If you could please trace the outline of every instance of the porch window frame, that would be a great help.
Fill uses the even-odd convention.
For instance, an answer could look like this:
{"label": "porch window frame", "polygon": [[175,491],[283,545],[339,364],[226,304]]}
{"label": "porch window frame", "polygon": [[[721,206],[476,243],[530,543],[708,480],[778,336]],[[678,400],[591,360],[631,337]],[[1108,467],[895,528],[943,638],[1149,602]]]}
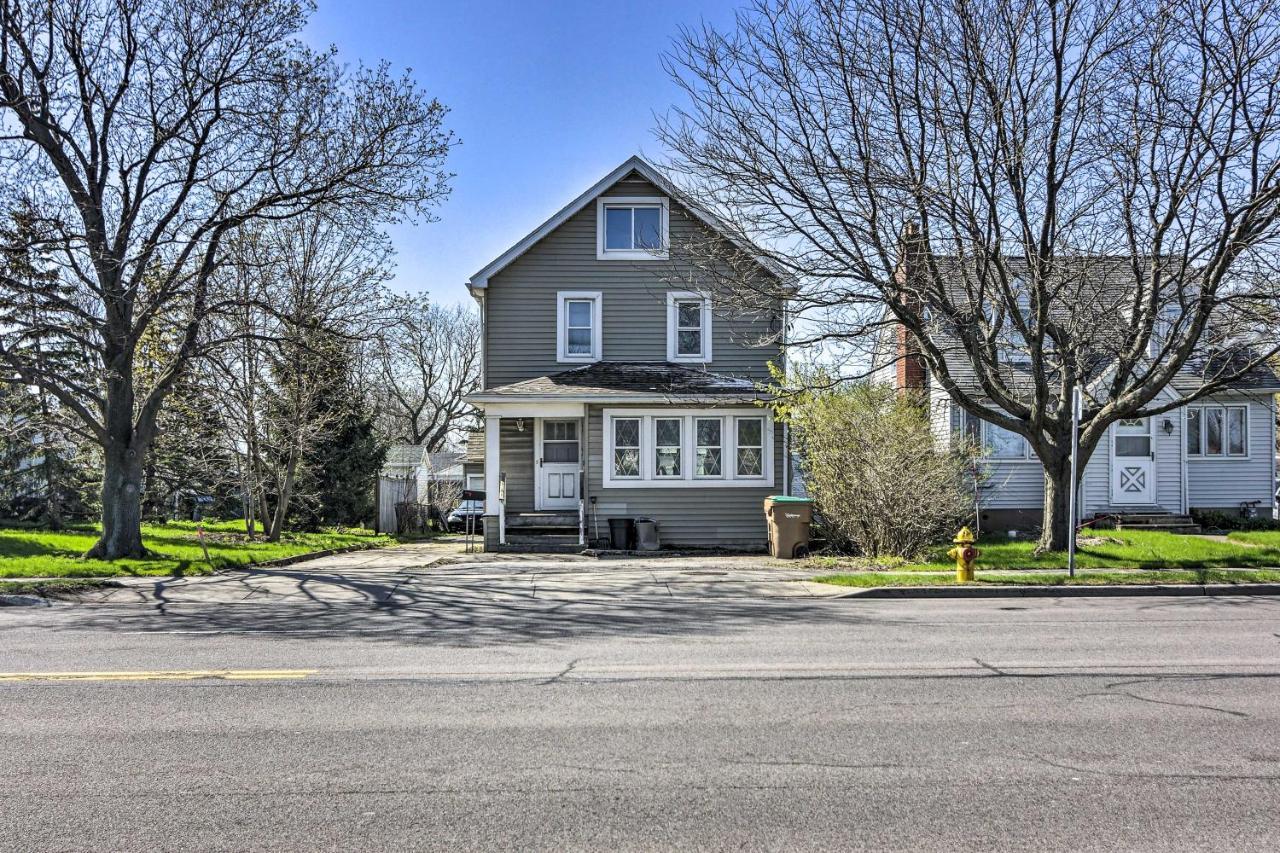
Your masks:
{"label": "porch window frame", "polygon": [[[701,408],[639,409],[607,408],[602,411],[602,432],[604,439],[601,485],[603,489],[632,488],[772,488],[775,481],[775,457],[776,429],[770,412],[757,409]],[[640,477],[619,477],[614,475],[615,433],[614,421],[621,419],[641,419]],[[660,476],[656,474],[656,420],[681,419],[681,476]],[[737,476],[737,422],[744,419],[762,421],[762,462],[763,472],[761,476]],[[719,419],[721,423],[721,477],[695,475],[697,444],[696,423],[705,419]]]}
{"label": "porch window frame", "polygon": [[[610,478],[621,481],[630,482],[638,481],[644,478],[645,461],[644,452],[644,419],[640,417],[630,417],[621,416],[606,422],[605,427],[608,452],[604,455],[607,462],[606,479]],[[616,444],[617,439],[615,421],[631,420],[637,422],[636,445],[624,445],[620,447]],[[636,471],[634,475],[617,473],[617,463],[616,454],[618,450],[632,450],[636,450]]]}

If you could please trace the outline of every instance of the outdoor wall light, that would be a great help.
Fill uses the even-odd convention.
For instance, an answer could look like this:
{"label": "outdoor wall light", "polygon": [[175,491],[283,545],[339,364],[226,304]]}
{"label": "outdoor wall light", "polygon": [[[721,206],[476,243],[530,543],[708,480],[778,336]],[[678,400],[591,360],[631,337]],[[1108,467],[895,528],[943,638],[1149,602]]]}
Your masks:
{"label": "outdoor wall light", "polygon": [[1174,424],[1170,419],[1166,418],[1162,421],[1161,430],[1167,435],[1171,435],[1174,431]]}
{"label": "outdoor wall light", "polygon": [[523,433],[525,428],[524,422],[524,418],[516,418],[516,427],[518,432]]}

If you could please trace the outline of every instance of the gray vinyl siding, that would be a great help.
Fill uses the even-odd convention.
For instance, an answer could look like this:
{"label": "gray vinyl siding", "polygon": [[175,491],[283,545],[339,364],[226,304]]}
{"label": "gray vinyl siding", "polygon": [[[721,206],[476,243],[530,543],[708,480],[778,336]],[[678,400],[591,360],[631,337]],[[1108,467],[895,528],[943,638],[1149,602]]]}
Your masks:
{"label": "gray vinyl siding", "polygon": [[[638,489],[602,488],[603,462],[603,407],[591,405],[588,410],[587,495],[597,498],[595,510],[601,535],[608,536],[607,519],[611,517],[649,517],[657,521],[662,544],[675,546],[765,548],[767,531],[763,513],[763,501],[767,496],[783,492],[783,452],[782,427],[774,423],[774,486],[765,487]],[[595,524],[588,504],[589,535],[595,536]],[[759,409],[743,408],[744,413],[758,413]]]}
{"label": "gray vinyl siding", "polygon": [[[489,280],[485,296],[485,386],[489,388],[572,369],[582,363],[557,363],[557,291],[600,291],[603,295],[602,355],[604,361],[666,361],[666,295],[669,290],[691,289],[688,283],[670,288],[660,278],[673,272],[666,261],[597,260],[596,204],[594,200]],[[755,345],[781,326],[780,310],[775,316],[734,316],[723,306],[713,306],[711,372],[768,380],[767,362],[781,360],[777,344]],[[670,226],[673,243],[693,229],[706,229],[673,200],[670,207]],[[602,195],[661,196],[657,187],[634,177],[617,183]]]}
{"label": "gray vinyl siding", "polygon": [[500,470],[506,477],[506,512],[525,512],[534,510],[534,483],[533,479],[534,459],[534,427],[532,418],[524,418],[524,431],[517,430],[516,419],[505,418],[501,420],[500,439]]}
{"label": "gray vinyl siding", "polygon": [[1266,515],[1266,509],[1274,505],[1275,397],[1260,395],[1231,397],[1221,395],[1204,400],[1202,404],[1249,405],[1248,436],[1249,458],[1215,459],[1187,457],[1189,505],[1193,508],[1237,510],[1242,501],[1261,501],[1260,514]]}

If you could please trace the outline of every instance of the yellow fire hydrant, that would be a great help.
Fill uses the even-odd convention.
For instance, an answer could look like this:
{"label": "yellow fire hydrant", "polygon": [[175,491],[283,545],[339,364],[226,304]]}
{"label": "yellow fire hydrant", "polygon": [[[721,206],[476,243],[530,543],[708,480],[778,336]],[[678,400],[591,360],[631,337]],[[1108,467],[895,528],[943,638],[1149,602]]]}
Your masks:
{"label": "yellow fire hydrant", "polygon": [[955,546],[946,553],[956,561],[956,579],[958,583],[970,582],[974,580],[974,563],[980,555],[980,550],[973,547],[976,538],[970,529],[966,525],[956,535],[953,541]]}

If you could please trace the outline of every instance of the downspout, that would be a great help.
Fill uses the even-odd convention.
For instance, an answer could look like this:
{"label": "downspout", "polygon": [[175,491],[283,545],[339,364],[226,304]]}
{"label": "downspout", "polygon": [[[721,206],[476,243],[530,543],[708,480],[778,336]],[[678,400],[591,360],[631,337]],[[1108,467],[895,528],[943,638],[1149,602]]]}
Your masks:
{"label": "downspout", "polygon": [[783,432],[783,488],[782,492],[784,496],[790,496],[792,483],[791,476],[791,454],[789,430],[789,426],[785,421],[782,426]]}
{"label": "downspout", "polygon": [[487,388],[487,300],[483,291],[472,291],[479,305],[481,353],[480,384],[482,389]]}

